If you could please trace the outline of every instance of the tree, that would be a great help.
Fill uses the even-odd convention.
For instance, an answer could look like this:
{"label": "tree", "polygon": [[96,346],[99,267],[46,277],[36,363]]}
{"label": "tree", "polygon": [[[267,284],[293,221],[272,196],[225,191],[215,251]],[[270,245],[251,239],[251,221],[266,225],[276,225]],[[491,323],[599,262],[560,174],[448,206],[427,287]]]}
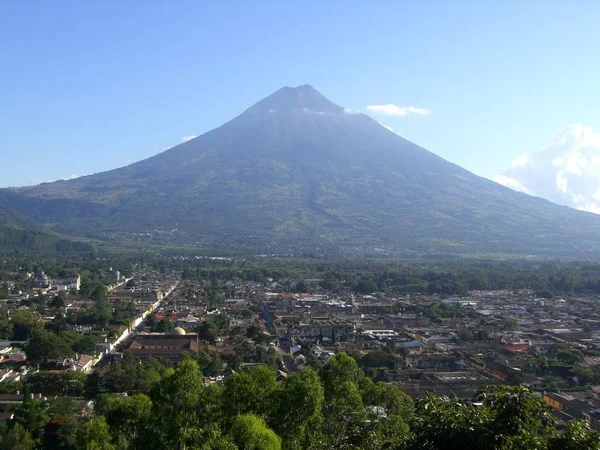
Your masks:
{"label": "tree", "polygon": [[[103,372],[101,379],[96,380],[98,387],[102,384],[108,392],[117,393],[127,392],[128,393],[143,392],[148,393],[167,373],[167,367],[159,361],[151,359],[142,361],[137,360],[129,350],[123,353],[123,358]],[[89,387],[96,389],[93,385]],[[88,379],[92,378],[89,375]]]}
{"label": "tree", "polygon": [[57,313],[49,324],[46,325],[48,329],[58,335],[68,330],[69,328],[66,318],[62,313]]}
{"label": "tree", "polygon": [[14,422],[20,425],[31,434],[35,436],[44,425],[48,422],[49,416],[42,402],[38,400],[27,400],[22,403],[20,407],[16,411],[14,417]]}
{"label": "tree", "polygon": [[42,440],[44,448],[55,449],[72,448],[75,444],[75,439],[78,428],[78,424],[77,417],[80,411],[80,407],[74,397],[60,396],[51,401],[48,410],[51,419],[44,428]]}
{"label": "tree", "polygon": [[209,376],[217,376],[222,374],[223,370],[223,363],[220,354],[217,352],[211,355],[206,352],[200,352],[197,360],[201,370],[204,375]]}
{"label": "tree", "polygon": [[520,324],[518,320],[513,318],[505,318],[504,317],[502,326],[503,330],[510,331],[514,331],[519,330]]}
{"label": "tree", "polygon": [[157,325],[157,321],[156,314],[154,313],[150,313],[152,314],[147,315],[145,320],[146,322],[146,326],[150,328],[152,331]]}
{"label": "tree", "polygon": [[67,295],[65,291],[61,291],[58,295],[53,298],[49,305],[49,307],[55,310],[55,311],[59,311],[65,308],[67,304]]}
{"label": "tree", "polygon": [[78,448],[84,450],[114,450],[115,448],[111,442],[110,430],[103,416],[91,420],[81,426],[77,434],[77,440]]}
{"label": "tree", "polygon": [[582,420],[572,420],[567,423],[566,430],[561,434],[551,438],[548,446],[548,450],[597,450],[600,446],[600,432],[591,430],[586,422]]}
{"label": "tree", "polygon": [[269,422],[274,430],[283,438],[284,448],[310,448],[314,447],[320,435],[323,420],[322,413],[322,407],[324,400],[324,392],[318,374],[310,368],[291,374],[282,384],[276,394],[276,404]]}
{"label": "tree", "polygon": [[4,314],[0,317],[0,339],[4,340],[8,340],[12,338],[13,332],[13,325]]}
{"label": "tree", "polygon": [[72,349],[75,353],[84,354],[95,354],[97,350],[97,338],[90,334],[86,334],[81,336],[71,345]]}
{"label": "tree", "polygon": [[191,447],[202,438],[202,429],[200,419],[200,411],[206,394],[202,382],[202,375],[196,362],[192,360],[183,360],[175,371],[169,374],[157,384],[151,392],[152,408],[152,417],[157,419],[153,423],[152,429],[154,433],[153,438],[158,448],[166,448],[183,449]]}
{"label": "tree", "polygon": [[69,343],[63,338],[52,333],[41,330],[35,333],[24,346],[25,353],[30,363],[34,364],[47,363],[52,360],[58,360],[72,355],[73,353]]}
{"label": "tree", "polygon": [[210,342],[210,343],[214,343],[219,334],[219,330],[216,324],[211,321],[206,320],[195,329],[198,334],[199,339]]}
{"label": "tree", "polygon": [[94,289],[90,295],[90,298],[95,302],[106,301],[107,299],[107,291],[108,293],[106,286],[102,284],[97,284]]}
{"label": "tree", "polygon": [[169,318],[168,317],[164,317],[161,321],[159,321],[156,327],[156,332],[159,332],[164,333],[172,330],[173,329],[173,325]]}
{"label": "tree", "polygon": [[323,411],[324,419],[324,434],[330,447],[338,447],[349,438],[350,431],[359,427],[361,423],[368,419],[358,386],[366,380],[364,374],[360,369],[354,359],[344,353],[339,353],[331,359],[329,363],[323,367],[321,375],[325,392],[325,399]]}
{"label": "tree", "polygon": [[30,433],[21,424],[17,423],[11,427],[8,428],[0,439],[0,450],[31,450],[34,448],[35,442]]}
{"label": "tree", "polygon": [[13,325],[13,334],[12,339],[20,341],[24,341],[28,339],[37,331],[43,328],[43,325],[37,316],[27,311],[16,311],[11,314],[11,321]]}
{"label": "tree", "polygon": [[258,415],[265,418],[269,416],[272,410],[272,396],[277,389],[277,385],[274,374],[271,370],[264,366],[258,366],[249,372],[237,373],[227,380],[224,387],[223,398],[223,409],[224,413],[232,418],[239,414],[245,414],[250,413]]}
{"label": "tree", "polygon": [[261,418],[251,414],[239,415],[235,420],[231,432],[233,440],[240,450],[281,450],[281,439],[276,435],[274,431],[267,427],[265,423]]}
{"label": "tree", "polygon": [[508,375],[506,380],[509,385],[514,386],[518,386],[522,384],[524,379],[521,371],[515,370],[511,370]]}
{"label": "tree", "polygon": [[149,397],[144,394],[137,394],[132,396],[126,397],[110,394],[103,394],[96,400],[96,411],[104,416],[113,436],[113,440],[118,448],[128,448],[140,438],[140,433],[144,433],[144,428],[151,416],[152,403]]}
{"label": "tree", "polygon": [[488,428],[492,421],[491,411],[487,408],[478,408],[471,404],[447,398],[441,398],[435,395],[431,395],[425,398],[416,401],[416,413],[411,429],[413,436],[408,445],[408,450],[435,450],[439,449],[462,450],[487,450],[496,449],[493,445],[493,432]]}
{"label": "tree", "polygon": [[299,293],[305,293],[307,292],[307,288],[306,284],[303,280],[299,280],[296,284],[294,290],[294,292]]}
{"label": "tree", "polygon": [[82,373],[69,371],[64,371],[59,373],[44,371],[40,371],[30,374],[25,383],[31,393],[40,393],[45,396],[69,396],[78,397],[83,394],[86,381],[86,375]]}
{"label": "tree", "polygon": [[392,385],[381,382],[374,383],[368,380],[362,388],[363,394],[363,400],[366,405],[381,407],[384,409],[388,417],[395,415],[402,417],[407,423],[414,417],[414,405],[411,397],[408,396],[399,389]]}
{"label": "tree", "polygon": [[498,447],[503,447],[526,450],[534,448],[543,448],[546,440],[552,433],[552,426],[555,420],[548,406],[539,399],[535,397],[531,391],[522,387],[506,387],[490,386],[477,395],[476,399],[492,412],[492,422],[489,426],[494,441]]}

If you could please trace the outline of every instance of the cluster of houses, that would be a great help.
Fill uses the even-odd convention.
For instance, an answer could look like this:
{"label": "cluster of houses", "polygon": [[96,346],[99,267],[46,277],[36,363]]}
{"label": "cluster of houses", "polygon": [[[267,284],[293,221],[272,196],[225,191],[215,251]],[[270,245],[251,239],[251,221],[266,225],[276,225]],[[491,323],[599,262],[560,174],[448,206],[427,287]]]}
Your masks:
{"label": "cluster of houses", "polygon": [[[287,293],[273,280],[262,283],[226,281],[219,286],[218,302],[207,293],[205,281],[179,280],[179,274],[164,274],[150,271],[136,274],[134,283],[128,283],[116,273],[107,299],[112,305],[127,304],[129,313],[125,324],[104,325],[96,354],[79,356],[62,362],[65,369],[90,373],[105,354],[119,356],[128,351],[138,358],[167,359],[175,363],[185,357],[195,358],[202,353],[232,355],[239,349],[240,343],[276,353],[280,365],[279,376],[315,363],[324,365],[336,352],[344,351],[362,361],[374,353],[385,361],[381,366],[369,367],[372,376],[395,385],[413,397],[435,393],[470,400],[484,385],[522,383],[534,389],[544,401],[554,408],[559,419],[584,418],[597,429],[600,418],[600,386],[581,383],[575,376],[551,377],[531,369],[531,361],[557,344],[582,351],[586,358],[578,364],[597,373],[600,368],[600,330],[599,299],[590,297],[545,299],[536,297],[532,291],[472,291],[468,297],[445,298],[435,295],[412,295],[393,296],[377,293],[363,295],[347,292],[336,294],[324,290],[311,280],[304,280],[310,293]],[[20,348],[6,344],[0,351],[0,383],[26,376],[27,362]],[[81,279],[52,280],[42,273],[26,283],[32,289],[78,290]],[[196,331],[207,321],[222,322],[218,335],[208,343]],[[90,299],[74,297],[64,308],[64,314],[77,314],[90,308]],[[453,313],[443,317],[435,317],[425,312],[430,304],[442,304]],[[169,329],[161,332],[149,329],[147,319],[152,312],[156,322],[169,321]],[[206,378],[205,384],[219,383],[232,373],[230,366],[225,374]],[[72,329],[83,333],[99,331],[93,324]],[[259,340],[250,333],[250,328],[264,338]],[[51,310],[43,320],[50,320]],[[258,362],[246,361],[249,366]]]}

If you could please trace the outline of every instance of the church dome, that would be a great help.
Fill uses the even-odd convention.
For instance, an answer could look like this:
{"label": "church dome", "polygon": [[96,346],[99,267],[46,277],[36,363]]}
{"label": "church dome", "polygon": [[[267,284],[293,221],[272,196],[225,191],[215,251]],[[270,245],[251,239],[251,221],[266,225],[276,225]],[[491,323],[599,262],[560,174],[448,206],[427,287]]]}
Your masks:
{"label": "church dome", "polygon": [[184,329],[180,327],[177,327],[173,329],[169,334],[174,335],[185,335],[187,334],[185,330]]}

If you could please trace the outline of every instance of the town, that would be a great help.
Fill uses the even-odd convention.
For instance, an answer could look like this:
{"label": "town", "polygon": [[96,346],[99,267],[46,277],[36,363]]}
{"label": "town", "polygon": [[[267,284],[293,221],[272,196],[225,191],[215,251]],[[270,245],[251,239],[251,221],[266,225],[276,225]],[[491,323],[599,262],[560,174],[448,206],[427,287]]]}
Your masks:
{"label": "town", "polygon": [[[592,430],[600,428],[600,297],[595,295],[540,295],[531,289],[471,289],[460,294],[382,291],[374,282],[360,281],[350,290],[331,277],[291,277],[279,270],[234,272],[228,277],[219,265],[233,264],[229,258],[203,262],[217,269],[190,269],[164,263],[161,267],[128,262],[123,268],[95,262],[78,271],[71,266],[51,265],[52,274],[40,265],[33,268],[14,260],[2,264],[0,338],[0,418],[5,425],[19,414],[18,406],[34,398],[52,411],[53,404],[68,402],[74,415],[87,416],[93,411],[97,393],[109,392],[125,395],[143,391],[150,378],[190,358],[199,364],[205,386],[222,385],[233,376],[263,366],[271,370],[278,381],[309,367],[319,371],[341,352],[351,356],[370,379],[392,385],[415,400],[434,394],[470,402],[484,387],[508,385],[526,387],[551,408],[560,429],[573,419],[584,420]],[[124,375],[123,366],[136,359],[145,365],[146,371],[133,377]]]}

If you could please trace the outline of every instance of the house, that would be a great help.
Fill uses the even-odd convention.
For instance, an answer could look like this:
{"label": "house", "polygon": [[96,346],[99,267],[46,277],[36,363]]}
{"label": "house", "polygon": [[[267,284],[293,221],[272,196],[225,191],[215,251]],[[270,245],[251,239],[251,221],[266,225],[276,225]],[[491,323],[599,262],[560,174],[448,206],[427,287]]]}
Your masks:
{"label": "house", "polygon": [[82,372],[87,374],[91,372],[93,368],[95,359],[91,356],[87,355],[82,355],[72,364],[72,369],[78,372]]}
{"label": "house", "polygon": [[556,410],[557,410],[573,419],[584,419],[588,424],[593,425],[593,416],[592,411],[594,408],[589,404],[572,396],[564,394],[554,393],[544,393],[542,398],[544,402]]}
{"label": "house", "polygon": [[167,359],[177,361],[183,359],[183,353],[195,358],[199,352],[199,347],[197,333],[185,334],[185,331],[180,328],[176,328],[169,334],[151,334],[147,335],[141,334],[134,337],[130,344],[126,349],[132,352],[135,357],[144,359],[153,358]]}

